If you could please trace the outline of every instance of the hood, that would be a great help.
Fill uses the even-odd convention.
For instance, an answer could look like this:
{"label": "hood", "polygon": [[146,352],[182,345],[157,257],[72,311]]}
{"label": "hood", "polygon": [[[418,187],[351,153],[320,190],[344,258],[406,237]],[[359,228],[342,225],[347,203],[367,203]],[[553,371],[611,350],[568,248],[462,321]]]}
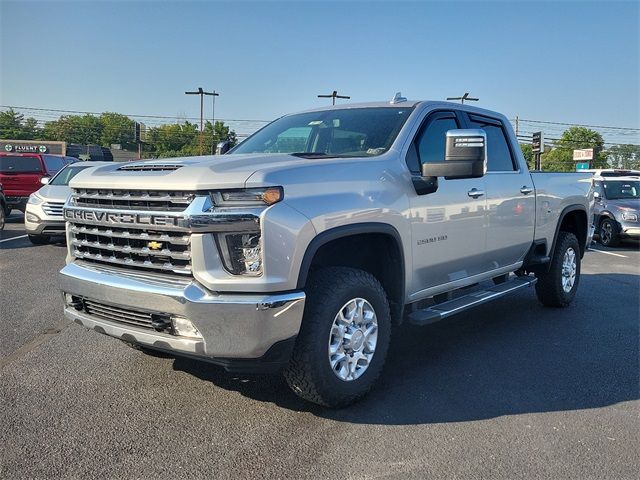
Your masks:
{"label": "hood", "polygon": [[607,200],[607,205],[612,206],[631,209],[636,210],[640,210],[640,199],[614,199],[610,200]]}
{"label": "hood", "polygon": [[266,168],[276,168],[308,163],[314,161],[285,154],[232,154],[228,155],[174,158],[159,160],[115,163],[111,165],[88,169],[79,173],[71,180],[70,188],[112,188],[162,190],[203,190],[215,188],[243,188],[247,179],[256,171]]}
{"label": "hood", "polygon": [[38,195],[48,202],[65,202],[70,194],[71,192],[69,186],[63,185],[45,185],[36,192]]}

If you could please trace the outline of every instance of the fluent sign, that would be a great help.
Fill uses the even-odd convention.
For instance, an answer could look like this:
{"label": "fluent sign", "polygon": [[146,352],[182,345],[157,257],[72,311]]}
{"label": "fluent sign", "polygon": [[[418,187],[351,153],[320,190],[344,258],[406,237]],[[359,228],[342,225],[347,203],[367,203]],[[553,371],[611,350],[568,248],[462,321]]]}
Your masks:
{"label": "fluent sign", "polygon": [[47,153],[48,149],[46,145],[37,145],[19,144],[15,145],[11,144],[7,144],[3,147],[6,152],[24,153]]}

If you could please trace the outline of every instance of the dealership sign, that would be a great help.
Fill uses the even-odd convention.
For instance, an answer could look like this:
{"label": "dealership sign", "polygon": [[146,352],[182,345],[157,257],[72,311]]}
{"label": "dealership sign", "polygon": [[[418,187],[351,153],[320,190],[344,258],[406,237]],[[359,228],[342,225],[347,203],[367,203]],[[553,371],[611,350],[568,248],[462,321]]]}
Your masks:
{"label": "dealership sign", "polygon": [[30,145],[22,144],[14,145],[7,143],[4,147],[5,152],[24,153],[43,153],[41,154],[47,153],[48,149],[47,145]]}
{"label": "dealership sign", "polygon": [[14,140],[6,139],[8,140],[0,140],[0,152],[22,154],[20,153],[43,154],[66,155],[66,142],[48,141],[36,141]]}
{"label": "dealership sign", "polygon": [[594,157],[594,151],[593,147],[588,149],[579,149],[573,150],[573,160],[576,161],[592,160]]}

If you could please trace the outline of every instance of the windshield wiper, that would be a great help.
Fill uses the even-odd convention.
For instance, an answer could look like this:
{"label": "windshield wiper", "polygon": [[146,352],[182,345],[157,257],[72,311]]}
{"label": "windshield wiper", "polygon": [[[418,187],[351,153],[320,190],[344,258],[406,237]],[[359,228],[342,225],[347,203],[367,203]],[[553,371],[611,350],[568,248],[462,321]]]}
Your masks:
{"label": "windshield wiper", "polygon": [[338,155],[333,154],[329,154],[322,152],[295,152],[293,153],[288,154],[294,156],[295,156],[303,158],[336,158],[340,156]]}

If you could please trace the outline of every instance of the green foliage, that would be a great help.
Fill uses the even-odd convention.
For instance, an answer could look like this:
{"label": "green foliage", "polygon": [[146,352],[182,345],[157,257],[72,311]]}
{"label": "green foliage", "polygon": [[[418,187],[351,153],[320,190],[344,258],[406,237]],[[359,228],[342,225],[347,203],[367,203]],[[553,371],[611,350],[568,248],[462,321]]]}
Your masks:
{"label": "green foliage", "polygon": [[200,133],[197,125],[189,122],[182,124],[168,124],[150,129],[148,133],[150,147],[145,152],[145,156],[152,155],[158,158],[167,157],[189,156],[204,155],[209,155],[214,152],[218,142],[225,140],[230,140],[234,146],[237,141],[236,134],[220,121],[215,121],[215,128],[207,120],[202,136],[202,149],[200,145]]}
{"label": "green foliage", "polygon": [[99,143],[103,146],[108,147],[113,144],[119,144],[126,149],[135,149],[135,122],[126,116],[121,114],[110,112],[106,112],[100,115],[99,119],[102,125],[101,134]]}
{"label": "green foliage", "polygon": [[44,127],[43,135],[45,140],[62,141],[77,144],[100,144],[101,137],[104,126],[100,118],[88,114],[83,115],[63,115],[58,120],[47,122]]}
{"label": "green foliage", "polygon": [[547,171],[570,172],[575,171],[575,163],[573,160],[573,150],[577,149],[594,148],[594,159],[592,162],[592,168],[606,168],[607,164],[607,155],[603,152],[604,141],[600,133],[584,127],[571,127],[563,133],[561,139],[558,140],[554,149],[542,155],[541,160],[542,170]]}
{"label": "green foliage", "polygon": [[[32,118],[26,118],[21,114],[11,109],[0,112],[0,138],[13,139],[63,141],[68,143],[109,147],[113,144],[120,144],[123,148],[131,150],[137,149],[135,142],[135,122],[127,116],[112,112],[106,112],[98,116],[88,114],[82,115],[63,115],[59,119],[47,122],[41,130],[37,126],[37,121]],[[199,126],[189,122],[166,124],[148,129],[147,143],[143,144],[143,154],[145,158],[156,158],[201,155]],[[214,126],[208,121],[205,126],[202,138],[202,154],[210,155],[219,141],[230,140],[234,146],[237,142],[236,134],[221,121],[216,121]]]}
{"label": "green foliage", "polygon": [[531,144],[520,143],[520,147],[529,169],[532,170],[535,168],[535,160]]}
{"label": "green foliage", "polygon": [[37,138],[39,131],[37,125],[37,121],[33,118],[25,118],[24,115],[14,111],[13,109],[8,109],[10,110],[0,112],[0,138],[23,140],[29,140]]}
{"label": "green foliage", "polygon": [[633,169],[640,170],[640,146],[637,145],[627,144],[625,145],[617,145],[613,146],[606,151],[610,165],[614,168]]}

